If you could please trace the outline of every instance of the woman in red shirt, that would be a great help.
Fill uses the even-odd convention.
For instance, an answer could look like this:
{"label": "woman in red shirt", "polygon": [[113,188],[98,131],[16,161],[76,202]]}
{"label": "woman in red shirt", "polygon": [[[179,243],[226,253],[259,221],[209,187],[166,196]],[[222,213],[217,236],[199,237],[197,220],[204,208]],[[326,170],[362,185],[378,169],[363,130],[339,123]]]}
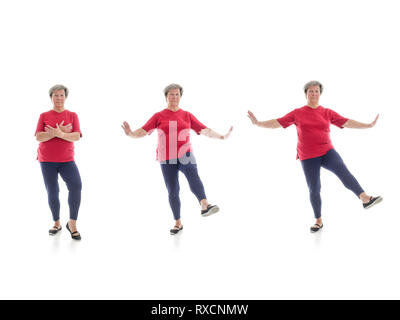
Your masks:
{"label": "woman in red shirt", "polygon": [[373,197],[366,194],[352,174],[348,170],[340,156],[333,147],[330,138],[330,124],[333,124],[340,128],[371,128],[376,124],[379,114],[372,123],[366,124],[340,116],[340,115],[332,110],[323,107],[319,105],[319,99],[323,89],[322,84],[317,81],[311,81],[304,86],[304,90],[308,104],[301,108],[296,109],[281,118],[261,122],[257,120],[253,113],[249,111],[248,116],[255,125],[265,128],[277,128],[281,127],[286,128],[292,124],[296,125],[298,137],[297,154],[297,159],[300,159],[309,189],[310,193],[310,199],[314,212],[316,223],[310,228],[311,232],[318,232],[323,226],[321,215],[320,178],[320,168],[322,167],[336,174],[345,186],[352,191],[360,198],[363,203],[363,207],[367,209],[383,200],[381,196]]}
{"label": "woman in red shirt", "polygon": [[171,84],[164,89],[164,94],[168,104],[167,108],[153,115],[144,126],[134,131],[131,130],[128,123],[124,122],[122,126],[126,135],[135,138],[140,138],[152,133],[155,128],[158,132],[158,136],[157,159],[160,163],[165,183],[168,190],[169,202],[176,222],[174,227],[169,231],[173,236],[183,229],[180,214],[179,184],[178,175],[180,170],[188,180],[190,188],[200,203],[202,216],[208,216],[219,211],[218,206],[209,204],[206,197],[203,185],[198,175],[196,162],[192,150],[190,140],[190,129],[194,130],[197,134],[201,134],[212,138],[223,139],[228,139],[232,130],[232,126],[226,135],[221,135],[207,127],[200,122],[189,112],[180,109],[179,105],[183,90],[182,86],[175,84]]}
{"label": "woman in red shirt", "polygon": [[80,175],[77,167],[74,161],[74,142],[80,140],[81,134],[79,120],[77,114],[64,109],[64,104],[68,94],[68,89],[62,85],[55,85],[48,91],[53,104],[53,109],[40,115],[35,134],[37,141],[39,141],[38,156],[48,196],[48,202],[53,216],[54,226],[49,231],[49,235],[55,235],[62,229],[60,221],[60,207],[58,177],[59,174],[66,183],[69,193],[68,201],[70,210],[70,219],[66,226],[73,240],[81,240],[80,234],[77,230],[76,223],[81,200],[81,191],[82,185]]}

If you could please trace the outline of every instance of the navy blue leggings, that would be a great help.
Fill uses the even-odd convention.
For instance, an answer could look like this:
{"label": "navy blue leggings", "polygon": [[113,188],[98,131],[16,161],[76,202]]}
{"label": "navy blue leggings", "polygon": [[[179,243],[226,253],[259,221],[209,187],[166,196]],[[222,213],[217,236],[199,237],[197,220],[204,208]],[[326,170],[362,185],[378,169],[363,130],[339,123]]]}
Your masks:
{"label": "navy blue leggings", "polygon": [[330,149],[324,156],[303,160],[301,162],[308,186],[310,194],[310,199],[314,212],[315,219],[321,218],[321,202],[320,191],[321,187],[320,178],[320,168],[322,167],[334,173],[341,180],[345,187],[351,190],[358,198],[364,191],[358,182],[351,173],[350,173],[339,154],[334,149]]}
{"label": "navy blue leggings", "polygon": [[180,219],[180,212],[181,204],[179,196],[180,187],[179,184],[178,175],[179,171],[183,172],[187,179],[189,183],[190,189],[197,198],[199,202],[204,199],[206,199],[206,197],[203,185],[198,174],[197,167],[194,156],[187,152],[185,160],[179,159],[168,160],[160,164],[166,186],[168,190],[169,201],[175,220]]}
{"label": "navy blue leggings", "polygon": [[70,212],[70,220],[77,220],[81,199],[81,193],[82,185],[80,175],[77,167],[74,161],[69,162],[40,162],[42,172],[46,189],[48,194],[48,201],[53,217],[54,222],[60,220],[60,205],[59,196],[58,173],[66,183],[69,192],[68,201]]}

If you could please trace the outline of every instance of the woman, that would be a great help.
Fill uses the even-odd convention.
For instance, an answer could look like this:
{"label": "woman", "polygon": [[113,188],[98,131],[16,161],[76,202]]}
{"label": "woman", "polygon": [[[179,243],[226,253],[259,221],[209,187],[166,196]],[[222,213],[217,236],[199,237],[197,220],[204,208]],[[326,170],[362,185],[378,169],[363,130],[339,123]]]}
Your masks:
{"label": "woman", "polygon": [[167,103],[167,108],[153,115],[144,126],[134,131],[131,130],[128,123],[124,122],[122,126],[126,135],[135,138],[140,138],[152,133],[155,128],[158,132],[158,136],[157,159],[160,163],[162,172],[169,196],[169,201],[175,220],[175,225],[170,231],[171,235],[175,235],[183,229],[180,213],[179,183],[178,176],[180,170],[188,180],[190,188],[200,203],[202,216],[208,216],[219,211],[218,206],[209,204],[207,200],[202,182],[199,177],[196,162],[191,149],[190,138],[190,129],[194,130],[197,134],[201,134],[212,138],[223,139],[228,139],[232,130],[232,126],[226,135],[221,135],[207,127],[200,122],[189,112],[182,110],[179,106],[180,100],[183,93],[183,88],[177,84],[171,84],[164,89],[164,93]]}
{"label": "woman", "polygon": [[60,221],[60,205],[59,196],[58,173],[66,183],[69,193],[68,201],[70,212],[70,219],[66,226],[67,230],[71,233],[72,240],[81,240],[81,235],[77,230],[76,223],[81,200],[81,191],[82,185],[80,175],[77,167],[74,161],[74,142],[80,140],[81,134],[79,122],[77,114],[69,111],[63,107],[69,91],[64,85],[55,85],[48,91],[53,105],[53,109],[40,115],[35,135],[38,142],[40,142],[38,150],[38,159],[40,163],[46,189],[48,196],[48,201],[55,225],[49,231],[49,235],[55,235],[62,229]]}
{"label": "woman", "polygon": [[331,110],[323,107],[319,105],[319,99],[323,89],[322,84],[317,81],[310,81],[304,87],[304,91],[308,102],[306,106],[294,110],[281,118],[262,122],[258,121],[252,112],[248,111],[248,116],[253,124],[265,128],[277,128],[281,127],[286,128],[292,124],[296,125],[298,136],[297,155],[297,159],[300,159],[309,189],[311,202],[316,220],[316,223],[310,228],[311,232],[316,232],[322,229],[323,225],[321,216],[320,177],[320,168],[322,167],[336,174],[345,186],[347,188],[354,192],[356,196],[360,198],[365,209],[369,208],[382,201],[382,197],[373,197],[365,193],[353,175],[349,172],[340,156],[334,148],[330,140],[329,129],[330,124],[334,124],[340,128],[354,128],[358,129],[367,128],[372,128],[377,122],[379,114],[372,123],[366,124],[343,117]]}

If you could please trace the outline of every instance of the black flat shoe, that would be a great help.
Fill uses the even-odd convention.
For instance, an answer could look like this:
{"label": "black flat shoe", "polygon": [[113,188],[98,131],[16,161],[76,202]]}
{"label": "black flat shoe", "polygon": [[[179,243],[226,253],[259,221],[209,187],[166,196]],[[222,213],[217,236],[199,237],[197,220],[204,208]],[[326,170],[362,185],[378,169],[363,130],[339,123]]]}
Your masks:
{"label": "black flat shoe", "polygon": [[364,210],[365,209],[367,209],[375,205],[376,204],[380,203],[383,199],[383,198],[379,196],[375,197],[370,196],[370,201],[366,203],[363,203]]}
{"label": "black flat shoe", "polygon": [[78,231],[72,233],[69,227],[68,223],[67,223],[66,227],[69,232],[70,232],[72,239],[77,240],[81,240],[81,237],[79,233],[80,232],[76,232]]}
{"label": "black flat shoe", "polygon": [[183,228],[182,224],[180,227],[176,226],[174,226],[174,228],[170,230],[170,234],[173,235],[175,235],[180,232]]}
{"label": "black flat shoe", "polygon": [[323,224],[319,225],[320,224],[313,224],[315,225],[310,228],[311,233],[314,233],[319,231],[323,228]]}
{"label": "black flat shoe", "polygon": [[60,230],[61,232],[62,228],[60,225],[59,227],[55,226],[53,228],[49,230],[49,235],[56,235]]}
{"label": "black flat shoe", "polygon": [[201,210],[201,215],[204,217],[211,215],[218,212],[219,211],[219,207],[216,205],[208,205],[207,209],[205,210]]}

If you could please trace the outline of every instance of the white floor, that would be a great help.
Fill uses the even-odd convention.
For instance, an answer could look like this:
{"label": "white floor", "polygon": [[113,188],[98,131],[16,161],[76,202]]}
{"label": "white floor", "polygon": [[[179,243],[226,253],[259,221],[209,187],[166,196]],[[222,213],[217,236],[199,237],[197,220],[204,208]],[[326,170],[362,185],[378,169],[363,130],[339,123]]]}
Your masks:
{"label": "white floor", "polygon": [[[383,188],[384,202],[366,211],[357,200],[332,174],[323,171],[323,208],[325,228],[318,234],[310,234],[309,228],[313,221],[305,184],[299,163],[292,159],[293,181],[287,184],[276,180],[278,173],[268,172],[268,167],[255,178],[253,185],[242,173],[236,173],[242,180],[236,181],[231,174],[223,169],[208,176],[204,167],[210,159],[201,156],[199,169],[210,200],[222,208],[218,214],[206,218],[201,217],[195,198],[191,195],[185,179],[181,175],[182,213],[184,229],[177,237],[168,234],[173,222],[157,162],[149,164],[147,179],[134,183],[134,175],[144,168],[140,165],[125,175],[132,182],[106,190],[96,181],[84,180],[84,190],[79,225],[83,240],[79,242],[73,241],[65,228],[55,238],[47,235],[51,221],[38,165],[34,162],[35,180],[21,192],[32,193],[25,199],[19,199],[14,193],[8,195],[7,203],[13,203],[16,210],[7,209],[9,214],[3,216],[0,243],[2,262],[0,268],[0,298],[109,299],[253,299],[400,298],[398,288],[400,283],[398,247],[399,243],[398,222],[394,190]],[[64,224],[68,216],[65,187],[61,183],[62,215]],[[274,178],[277,183],[263,185],[260,181]],[[84,173],[85,162],[79,167]],[[287,198],[285,191],[294,194]],[[253,168],[245,172],[251,176]],[[128,165],[122,160],[121,167]]]}

